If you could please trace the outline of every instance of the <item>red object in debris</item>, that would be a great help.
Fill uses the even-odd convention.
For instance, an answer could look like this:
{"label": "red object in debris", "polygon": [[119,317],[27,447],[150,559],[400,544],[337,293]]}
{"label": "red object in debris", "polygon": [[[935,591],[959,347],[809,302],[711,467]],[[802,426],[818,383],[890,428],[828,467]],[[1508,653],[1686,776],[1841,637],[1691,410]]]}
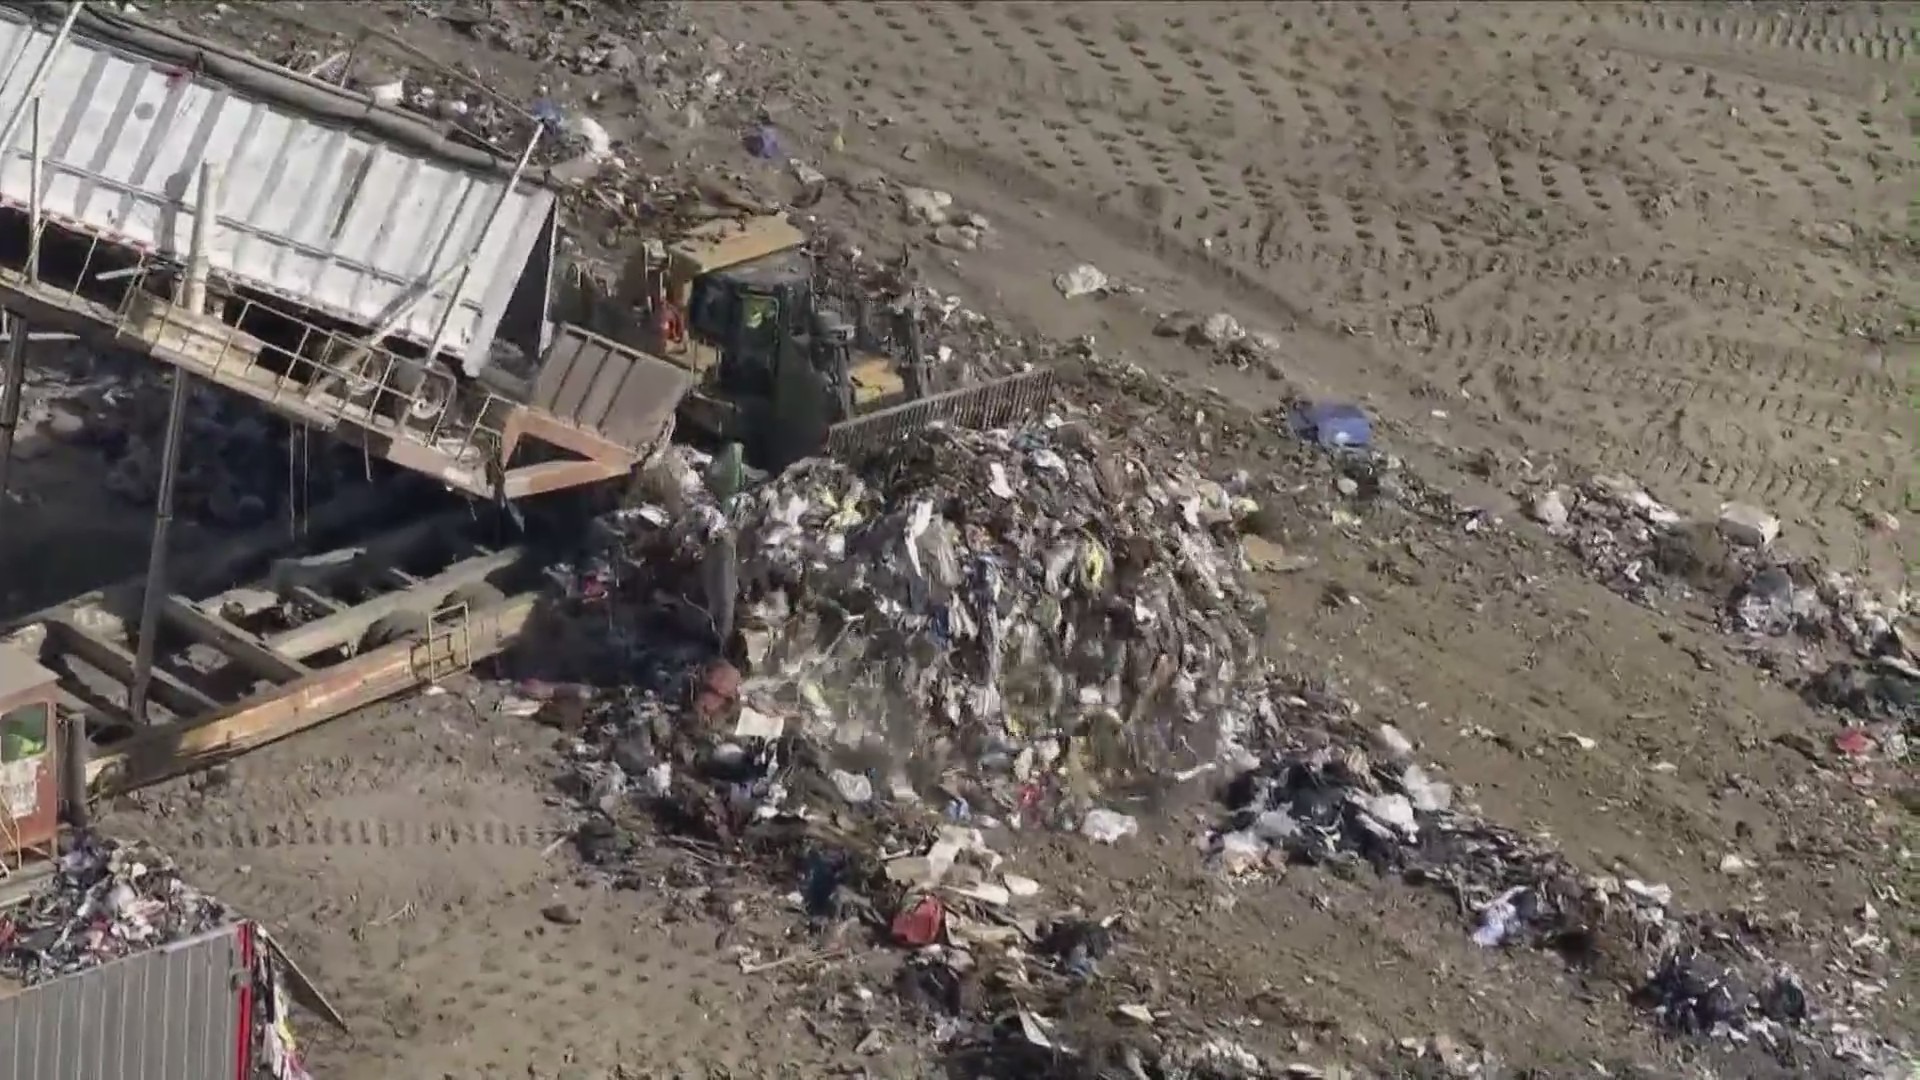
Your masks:
{"label": "red object in debris", "polygon": [[1839,753],[1852,757],[1865,757],[1872,753],[1876,745],[1871,737],[1858,729],[1847,729],[1834,738],[1834,747]]}
{"label": "red object in debris", "polygon": [[937,943],[943,934],[945,913],[944,906],[937,896],[926,895],[912,906],[899,912],[892,921],[890,929],[893,937],[901,945],[918,948]]}
{"label": "red object in debris", "polygon": [[738,697],[742,683],[742,674],[730,663],[722,660],[711,663],[703,674],[702,686],[705,691],[713,693],[728,701]]}
{"label": "red object in debris", "polygon": [[724,661],[714,661],[702,674],[693,695],[692,707],[696,717],[704,723],[713,723],[728,715],[737,703],[742,681],[741,673],[731,664]]}
{"label": "red object in debris", "polygon": [[677,308],[672,304],[662,301],[656,304],[653,314],[653,330],[662,342],[677,345],[685,340],[685,323]]}

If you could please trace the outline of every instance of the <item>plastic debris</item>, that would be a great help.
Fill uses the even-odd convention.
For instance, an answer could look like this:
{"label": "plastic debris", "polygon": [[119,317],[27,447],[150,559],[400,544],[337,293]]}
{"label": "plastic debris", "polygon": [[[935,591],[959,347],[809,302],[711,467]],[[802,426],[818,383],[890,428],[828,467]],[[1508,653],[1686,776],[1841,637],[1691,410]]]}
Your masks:
{"label": "plastic debris", "polygon": [[894,917],[890,925],[890,931],[895,941],[904,946],[917,948],[937,944],[945,930],[946,908],[938,896],[926,895],[920,897]]}
{"label": "plastic debris", "polygon": [[1397,728],[1390,724],[1381,724],[1374,731],[1374,746],[1387,760],[1398,761],[1410,758],[1415,750],[1411,740]]}
{"label": "plastic debris", "polygon": [[1538,522],[1551,530],[1563,529],[1568,523],[1570,515],[1565,496],[1561,489],[1549,489],[1535,499],[1530,508],[1531,515]]}
{"label": "plastic debris", "polygon": [[1371,419],[1361,406],[1343,403],[1323,402],[1303,405],[1294,414],[1293,422],[1295,434],[1302,439],[1329,448],[1364,448],[1371,444]]}
{"label": "plastic debris", "polygon": [[1506,891],[1484,905],[1479,912],[1479,921],[1471,936],[1475,943],[1483,947],[1495,947],[1506,943],[1522,923],[1521,909],[1518,902],[1527,896],[1527,888],[1516,887]]}
{"label": "plastic debris", "polygon": [[1747,504],[1729,503],[1721,508],[1718,523],[1719,533],[1733,543],[1750,548],[1764,548],[1771,544],[1780,532],[1781,524],[1778,518],[1759,508]]}
{"label": "plastic debris", "polygon": [[1080,264],[1069,270],[1059,274],[1054,279],[1055,288],[1066,298],[1073,299],[1100,292],[1108,288],[1109,280],[1106,274],[1090,264]]}
{"label": "plastic debris", "polygon": [[849,803],[862,804],[872,801],[874,794],[872,782],[867,776],[842,770],[834,770],[829,773],[830,779],[842,797]]}
{"label": "plastic debris", "polygon": [[1104,809],[1096,809],[1089,812],[1082,823],[1080,832],[1096,842],[1111,844],[1136,834],[1139,828],[1137,820],[1131,816]]}
{"label": "plastic debris", "polygon": [[763,160],[774,160],[780,158],[783,154],[782,144],[778,131],[770,126],[761,126],[750,132],[744,139],[745,148],[754,157]]}

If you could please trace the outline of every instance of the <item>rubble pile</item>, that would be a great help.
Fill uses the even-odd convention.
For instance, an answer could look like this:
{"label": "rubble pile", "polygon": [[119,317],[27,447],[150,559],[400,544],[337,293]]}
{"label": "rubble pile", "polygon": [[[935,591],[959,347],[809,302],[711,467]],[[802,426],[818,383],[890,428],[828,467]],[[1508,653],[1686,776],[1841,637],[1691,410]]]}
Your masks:
{"label": "rubble pile", "polygon": [[[1239,528],[1255,509],[1245,477],[1211,481],[1185,460],[1160,461],[1104,441],[1086,420],[1055,417],[1027,429],[980,432],[930,427],[862,470],[810,460],[744,493],[714,497],[711,460],[686,449],[662,458],[644,484],[651,499],[601,520],[595,550],[555,573],[570,602],[592,609],[600,660],[569,646],[575,669],[548,673],[590,685],[520,684],[521,706],[575,735],[570,786],[588,810],[574,839],[594,874],[618,886],[644,881],[642,832],[655,828],[748,853],[797,886],[792,901],[824,935],[851,921],[908,950],[901,999],[928,1007],[948,1049],[1000,1062],[1050,1060],[1040,1076],[1108,1053],[1052,1027],[1045,1014],[1097,976],[1125,924],[1065,907],[988,845],[1003,830],[1050,828],[1119,843],[1139,829],[1127,808],[1142,783],[1184,780],[1273,741],[1276,730],[1312,709],[1260,656],[1264,604],[1243,581]],[[1172,1076],[1262,1075],[1258,1067],[1222,1066],[1163,1026],[1147,1044],[1111,1048]],[[720,660],[703,588],[717,544],[730,544],[738,558],[737,629]]]}
{"label": "rubble pile", "polygon": [[[76,833],[49,876],[18,903],[0,909],[0,983],[31,987],[235,925],[242,917],[221,902],[185,883],[171,858],[146,843],[117,841],[96,833]],[[249,924],[260,946],[252,952],[250,1034],[255,1075],[283,1080],[310,1080],[291,1023],[291,1006],[305,979],[292,980],[280,948],[255,924]],[[301,1002],[321,1006],[321,1014],[336,1026],[344,1023],[316,994],[308,993]]]}
{"label": "rubble pile", "polygon": [[[1819,1012],[1814,990],[1789,968],[1768,959],[1765,943],[1774,930],[1761,916],[1704,917],[1679,911],[1667,886],[1611,875],[1583,875],[1549,846],[1454,809],[1452,788],[1407,759],[1408,744],[1386,727],[1371,750],[1351,747],[1279,752],[1228,786],[1229,817],[1207,837],[1212,858],[1223,873],[1235,876],[1281,872],[1288,866],[1354,863],[1448,894],[1471,919],[1471,940],[1483,947],[1531,947],[1555,951],[1582,973],[1631,985],[1636,1001],[1677,1032],[1755,1044],[1802,1067],[1823,1056],[1872,1067],[1893,1050],[1850,1026],[1845,1011]],[[1822,987],[1841,1000],[1861,973],[1842,966],[1838,985]]]}
{"label": "rubble pile", "polygon": [[[1689,521],[1625,478],[1598,476],[1574,490],[1553,487],[1532,494],[1531,515],[1572,551],[1598,580],[1623,595],[1649,606],[1698,596],[1713,605],[1722,628],[1753,643],[1749,650],[1764,667],[1799,669],[1801,691],[1812,703],[1833,707],[1877,728],[1873,736],[1890,759],[1899,760],[1920,723],[1920,598],[1908,592],[1882,593],[1845,574],[1825,569],[1813,560],[1795,557],[1775,546],[1780,522],[1756,508],[1730,503],[1715,522]],[[1770,642],[1785,643],[1790,655],[1763,646]]]}
{"label": "rubble pile", "polygon": [[1141,456],[1107,455],[1088,424],[1058,420],[1020,432],[929,429],[863,475],[828,461],[810,461],[722,506],[706,495],[693,462],[683,462],[668,481],[664,505],[629,512],[639,529],[622,538],[628,564],[653,561],[684,581],[697,578],[696,561],[723,534],[736,543],[740,568],[736,657],[750,677],[739,688],[739,733],[797,730],[842,757],[870,759],[872,789],[901,800],[931,795],[910,771],[954,787],[947,794],[1002,817],[1036,810],[1042,788],[1076,787],[1089,798],[1107,777],[1176,772],[1208,765],[1274,716],[1266,666],[1259,653],[1263,604],[1241,581],[1237,524],[1255,509],[1242,482],[1217,484],[1181,462],[1158,468]]}
{"label": "rubble pile", "polygon": [[222,904],[184,882],[171,859],[144,843],[123,844],[98,836],[84,836],[60,859],[52,878],[19,905],[0,910],[0,975],[30,986],[156,947],[178,942],[234,921],[235,915]]}

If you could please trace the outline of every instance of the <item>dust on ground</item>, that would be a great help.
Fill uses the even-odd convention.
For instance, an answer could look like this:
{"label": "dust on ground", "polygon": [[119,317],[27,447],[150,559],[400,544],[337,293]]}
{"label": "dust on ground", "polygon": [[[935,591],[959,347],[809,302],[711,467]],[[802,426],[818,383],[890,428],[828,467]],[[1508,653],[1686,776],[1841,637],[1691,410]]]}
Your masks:
{"label": "dust on ground", "polygon": [[[1511,514],[1498,473],[1513,464],[1625,472],[1702,515],[1738,498],[1785,517],[1791,542],[1886,577],[1915,529],[1912,328],[1897,301],[1913,291],[1915,252],[1902,231],[1914,169],[1902,114],[1920,46],[1911,5],[989,4],[713,3],[680,12],[690,31],[632,46],[675,49],[731,80],[759,79],[788,150],[829,178],[810,214],[874,251],[902,251],[977,309],[1047,337],[1079,337],[1193,390],[1188,402],[1106,393],[1144,425],[1204,427],[1299,392],[1367,401],[1391,446],[1431,479]],[[703,1076],[931,1070],[911,1047],[856,1048],[883,1017],[827,1024],[806,979],[743,974],[727,947],[741,919],[781,932],[756,883],[734,896],[681,889],[665,852],[656,888],[610,894],[577,888],[550,791],[550,733],[492,716],[456,692],[357,716],[243,760],[215,780],[166,787],[113,810],[108,823],[166,843],[206,887],[275,926],[347,1010],[356,1034],[321,1045],[315,1065],[339,1077],[605,1074],[621,1065]],[[1305,528],[1286,539],[1311,565],[1265,579],[1290,663],[1336,675],[1369,712],[1401,726],[1494,821],[1551,834],[1576,863],[1663,881],[1700,909],[1749,908],[1844,925],[1907,873],[1911,813],[1819,753],[1829,723],[1732,654],[1704,621],[1627,604],[1525,529],[1499,541],[1436,535],[1378,545]],[[1192,1009],[1261,1020],[1247,1037],[1313,1061],[1368,1060],[1441,1032],[1492,1049],[1511,1067],[1568,1075],[1595,1062],[1674,1068],[1690,1054],[1623,1009],[1583,1004],[1583,987],[1551,959],[1477,951],[1433,900],[1394,886],[1298,874],[1223,896],[1178,813],[1134,849],[1034,840],[1047,886],[1130,913],[1134,942]],[[500,52],[430,6],[299,9],[308,26],[377,19],[428,49],[459,50],[503,88],[599,115],[623,138],[782,199],[795,191],[790,168],[750,157],[722,109],[696,120],[663,89],[631,77],[538,74],[602,25],[590,6],[551,3],[508,13]],[[1168,311],[1225,312],[1274,342],[1249,364],[1154,332]],[[886,186],[944,190],[986,225],[970,238],[904,220]],[[1065,300],[1052,279],[1082,263],[1140,291]],[[1914,1035],[1911,988],[1895,985],[1881,1019]],[[811,977],[853,988],[872,973],[852,960]],[[1754,874],[1720,873],[1723,854],[1752,854]],[[1891,511],[1904,530],[1866,527]]]}

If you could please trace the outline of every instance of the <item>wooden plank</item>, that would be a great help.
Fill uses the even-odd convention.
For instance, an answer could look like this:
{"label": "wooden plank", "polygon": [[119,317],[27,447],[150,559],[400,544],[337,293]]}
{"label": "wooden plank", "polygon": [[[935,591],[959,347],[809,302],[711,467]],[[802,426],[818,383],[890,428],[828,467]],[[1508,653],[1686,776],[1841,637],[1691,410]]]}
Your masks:
{"label": "wooden plank", "polygon": [[275,591],[255,586],[242,586],[225,591],[205,600],[203,609],[214,612],[227,619],[252,618],[279,607],[284,598]]}
{"label": "wooden plank", "polygon": [[[88,785],[96,798],[118,794],[205,767],[421,685],[424,665],[415,662],[425,643],[409,641],[386,646],[231,706],[220,714],[189,723],[148,728],[97,753],[87,764]],[[477,660],[496,654],[513,641],[529,623],[540,596],[529,592],[470,614],[467,628],[472,657]]]}
{"label": "wooden plank", "polygon": [[380,596],[361,604],[341,610],[267,639],[268,646],[285,655],[303,661],[323,652],[358,642],[374,623],[394,613],[408,610],[429,612],[455,590],[483,581],[491,575],[517,563],[525,553],[518,547],[464,560],[410,589]]}
{"label": "wooden plank", "polygon": [[[60,644],[103,673],[130,687],[134,679],[135,656],[119,644],[94,635],[65,616],[46,621],[60,640]],[[219,711],[220,703],[157,665],[152,668],[150,690],[155,700],[180,717],[191,718]]]}
{"label": "wooden plank", "polygon": [[348,610],[348,605],[325,595],[306,585],[294,585],[286,588],[285,593],[288,597],[299,601],[314,611],[319,612],[339,613]]}
{"label": "wooden plank", "polygon": [[369,571],[369,575],[375,582],[399,589],[407,589],[419,585],[422,579],[397,567],[383,564]]}
{"label": "wooden plank", "polygon": [[503,484],[505,497],[510,500],[532,495],[542,494],[615,478],[626,474],[628,470],[618,466],[595,461],[552,461],[514,468],[506,473]]}
{"label": "wooden plank", "polygon": [[551,415],[534,410],[524,409],[517,414],[517,430],[521,436],[534,438],[588,459],[619,466],[622,471],[632,468],[636,461],[635,452],[595,433],[572,427]]}
{"label": "wooden plank", "polygon": [[163,618],[196,640],[214,648],[264,678],[279,682],[296,680],[312,673],[307,666],[270,648],[258,637],[197,606],[191,601],[177,594],[164,598],[160,607]]}
{"label": "wooden plank", "polygon": [[342,580],[361,575],[372,565],[404,559],[435,538],[458,532],[470,521],[470,512],[463,509],[434,515],[384,532],[342,548],[273,560],[267,575],[269,587],[280,590],[295,585],[324,588]]}

